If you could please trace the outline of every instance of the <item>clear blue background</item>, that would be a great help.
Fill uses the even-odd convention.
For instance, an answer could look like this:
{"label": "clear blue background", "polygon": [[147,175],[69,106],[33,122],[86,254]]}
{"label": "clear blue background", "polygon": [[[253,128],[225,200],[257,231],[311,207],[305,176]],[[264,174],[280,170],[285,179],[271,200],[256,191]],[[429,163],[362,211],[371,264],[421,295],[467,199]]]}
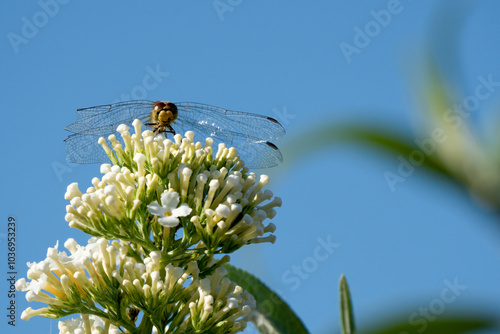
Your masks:
{"label": "clear blue background", "polygon": [[[82,232],[69,228],[64,220],[66,201],[63,196],[68,184],[78,182],[86,190],[92,177],[99,176],[99,165],[69,165],[65,162],[64,127],[75,120],[75,109],[122,100],[123,93],[153,100],[195,101],[277,117],[286,127],[289,139],[299,135],[302,130],[329,121],[360,121],[385,124],[414,137],[412,125],[418,114],[411,73],[417,71],[429,41],[444,48],[455,28],[436,25],[436,14],[453,14],[453,4],[442,10],[435,0],[400,0],[401,11],[348,63],[339,46],[342,42],[353,44],[356,26],[363,28],[373,18],[370,12],[388,8],[388,0],[356,1],[233,1],[232,9],[219,16],[212,1],[188,2],[147,1],[143,3],[114,1],[94,3],[71,1],[64,5],[16,49],[9,40],[12,33],[21,36],[25,20],[43,19],[40,2],[0,2],[0,84],[2,116],[1,128],[0,203],[2,227],[10,214],[18,221],[18,278],[26,276],[25,262],[44,260],[47,248],[72,236],[84,244],[88,238]],[[275,245],[253,245],[232,256],[234,264],[252,271],[290,303],[312,333],[326,333],[338,328],[338,279],[344,272],[351,287],[357,322],[362,327],[395,313],[406,318],[439,297],[447,279],[468,286],[453,303],[447,304],[442,317],[468,306],[500,311],[500,235],[495,218],[474,205],[469,196],[420,168],[392,193],[383,177],[386,171],[396,172],[399,160],[350,144],[305,156],[298,164],[286,164],[268,171],[273,177],[269,188],[284,201],[275,219],[278,239]],[[478,75],[500,77],[498,1],[478,1],[463,22],[457,50],[440,59],[465,94],[472,94]],[[319,263],[295,289],[282,277],[295,265],[309,264],[320,239],[329,237],[340,246],[324,261]],[[57,321],[38,318],[17,321],[15,329],[9,328],[2,310],[1,332],[24,333],[57,333]],[[154,89],[140,90],[149,67],[166,73]],[[480,113],[498,109],[499,93],[481,105]],[[0,281],[1,309],[5,311],[7,286],[4,278]],[[5,269],[5,226],[0,230],[3,273]],[[21,293],[17,298],[19,315],[28,304]],[[279,118],[285,109],[294,118]],[[286,138],[276,144],[286,147]]]}

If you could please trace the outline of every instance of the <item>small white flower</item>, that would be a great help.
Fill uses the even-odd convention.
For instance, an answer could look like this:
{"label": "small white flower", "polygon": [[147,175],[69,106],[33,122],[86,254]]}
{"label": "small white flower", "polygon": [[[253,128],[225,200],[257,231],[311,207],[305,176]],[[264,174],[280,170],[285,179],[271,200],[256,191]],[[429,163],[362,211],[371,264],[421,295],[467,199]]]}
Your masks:
{"label": "small white flower", "polygon": [[161,205],[156,202],[150,203],[147,207],[149,212],[154,215],[161,217],[157,220],[162,226],[169,227],[176,227],[180,222],[178,217],[184,217],[190,214],[192,210],[189,206],[185,203],[178,207],[179,201],[180,201],[178,192],[174,192],[164,191],[161,196]]}

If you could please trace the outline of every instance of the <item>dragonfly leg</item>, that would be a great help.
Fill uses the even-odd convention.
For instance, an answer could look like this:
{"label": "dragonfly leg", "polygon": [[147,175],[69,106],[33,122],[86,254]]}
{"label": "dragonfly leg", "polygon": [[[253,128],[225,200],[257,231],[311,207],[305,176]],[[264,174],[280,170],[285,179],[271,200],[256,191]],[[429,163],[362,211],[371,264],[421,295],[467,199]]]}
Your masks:
{"label": "dragonfly leg", "polygon": [[151,127],[154,133],[157,134],[159,133],[159,129],[156,123],[145,123],[144,125]]}
{"label": "dragonfly leg", "polygon": [[169,125],[165,126],[167,127],[169,131],[164,131],[167,132],[172,133],[174,135],[176,134],[175,130]]}
{"label": "dragonfly leg", "polygon": [[153,123],[153,131],[155,134],[166,133],[170,133],[174,135],[176,134],[175,130],[169,125],[161,126],[156,125],[158,124]]}

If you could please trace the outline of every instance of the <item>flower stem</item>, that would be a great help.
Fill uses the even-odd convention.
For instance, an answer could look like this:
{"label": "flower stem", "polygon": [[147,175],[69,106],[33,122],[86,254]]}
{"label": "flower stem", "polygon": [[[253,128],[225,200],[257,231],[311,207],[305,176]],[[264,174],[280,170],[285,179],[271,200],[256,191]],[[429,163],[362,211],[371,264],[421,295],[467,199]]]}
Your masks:
{"label": "flower stem", "polygon": [[138,328],[138,333],[151,333],[153,328],[153,325],[149,317],[145,314],[144,314],[140,324]]}
{"label": "flower stem", "polygon": [[175,233],[172,233],[172,228],[166,227],[164,227],[163,232],[163,248],[164,252],[168,251],[169,248],[173,241]]}

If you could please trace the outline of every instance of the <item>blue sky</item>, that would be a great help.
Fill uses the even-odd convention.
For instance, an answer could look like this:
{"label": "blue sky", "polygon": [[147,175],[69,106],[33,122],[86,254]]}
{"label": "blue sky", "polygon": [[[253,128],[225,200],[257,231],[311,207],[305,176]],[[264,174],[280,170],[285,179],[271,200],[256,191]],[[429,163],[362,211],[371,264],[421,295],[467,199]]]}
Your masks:
{"label": "blue sky", "polygon": [[[39,2],[0,2],[1,88],[3,113],[0,208],[4,222],[10,214],[16,217],[18,229],[17,277],[25,276],[25,262],[45,259],[46,248],[71,237],[85,243],[87,235],[66,226],[64,193],[69,183],[78,182],[84,190],[99,173],[99,165],[70,165],[65,162],[64,127],[75,120],[78,108],[137,98],[154,100],[193,101],[272,116],[283,122],[289,139],[300,135],[303,130],[327,122],[360,121],[387,125],[416,139],[412,128],[418,118],[412,79],[427,46],[445,46],[455,27],[439,26],[436,14],[451,12],[434,1],[318,1],[313,3],[282,1],[208,1],[196,3],[155,1],[90,3],[43,0]],[[268,171],[273,178],[269,187],[284,203],[274,221],[278,239],[275,245],[253,245],[232,256],[234,264],[253,272],[290,303],[312,333],[321,333],[338,327],[338,279],[346,273],[352,292],[357,321],[362,326],[394,313],[409,317],[421,307],[428,307],[455,278],[464,288],[453,303],[446,304],[443,315],[473,304],[500,310],[500,235],[494,217],[473,205],[469,196],[420,168],[392,193],[383,174],[397,169],[399,161],[393,156],[380,154],[354,145],[344,145],[305,156],[299,163],[283,165]],[[474,90],[479,74],[500,79],[498,1],[479,1],[466,15],[455,51],[442,54],[441,63],[464,93]],[[18,320],[14,331],[2,319],[1,328],[9,333],[56,332],[57,322],[44,319]],[[373,25],[372,37],[347,58],[340,45],[356,46],[357,27],[364,30],[382,10],[393,14],[380,25]],[[491,126],[491,117],[500,101],[498,92],[485,102],[473,119],[478,127]],[[328,257],[314,257],[326,239],[336,245]],[[17,300],[19,313],[29,305],[20,293]],[[292,270],[298,266],[309,268],[302,276]],[[7,288],[4,279],[0,282],[3,297]],[[286,146],[287,137],[275,144]]]}

